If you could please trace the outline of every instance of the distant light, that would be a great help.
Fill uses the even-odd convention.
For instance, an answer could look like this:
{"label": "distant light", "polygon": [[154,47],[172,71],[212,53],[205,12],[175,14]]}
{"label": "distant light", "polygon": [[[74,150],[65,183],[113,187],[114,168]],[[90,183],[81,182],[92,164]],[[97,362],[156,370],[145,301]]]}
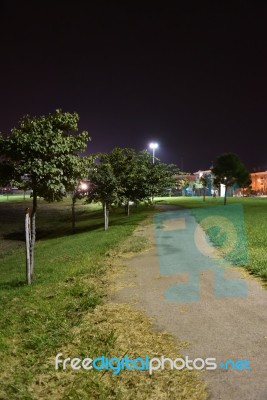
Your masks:
{"label": "distant light", "polygon": [[88,184],[87,184],[83,182],[80,184],[80,189],[83,190],[87,190],[88,188]]}
{"label": "distant light", "polygon": [[149,146],[152,150],[152,161],[154,165],[155,162],[155,151],[158,147],[158,143],[153,142],[149,144]]}
{"label": "distant light", "polygon": [[157,149],[158,147],[158,143],[150,143],[149,146],[151,149]]}

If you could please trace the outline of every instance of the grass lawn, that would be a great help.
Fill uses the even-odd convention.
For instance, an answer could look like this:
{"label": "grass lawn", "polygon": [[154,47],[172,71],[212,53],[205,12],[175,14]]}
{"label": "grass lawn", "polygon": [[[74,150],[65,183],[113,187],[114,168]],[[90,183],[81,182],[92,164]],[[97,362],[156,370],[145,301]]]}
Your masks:
{"label": "grass lawn", "polygon": [[170,398],[194,400],[207,399],[203,383],[199,381],[195,373],[190,371],[156,371],[155,375],[149,377],[143,370],[136,374],[125,370],[116,376],[110,371],[103,373],[93,370],[89,371],[55,370],[54,361],[56,354],[61,353],[66,357],[123,357],[126,353],[130,358],[163,355],[178,357],[179,345],[168,335],[153,332],[150,322],[140,313],[134,310],[128,305],[113,305],[104,302],[109,289],[109,281],[116,272],[113,261],[122,250],[129,252],[142,250],[147,244],[138,238],[131,236],[137,225],[153,213],[153,209],[142,206],[132,212],[129,218],[124,215],[122,210],[116,210],[111,213],[109,230],[104,233],[102,213],[99,205],[77,205],[77,234],[71,235],[70,208],[70,200],[66,200],[62,203],[48,204],[40,200],[37,218],[37,239],[35,251],[35,279],[32,286],[25,285],[25,263],[23,225],[24,209],[30,205],[30,200],[21,198],[0,202],[0,305],[0,355],[1,359],[0,380],[0,400],[13,399],[146,399]]}
{"label": "grass lawn", "polygon": [[[248,252],[248,259],[243,265],[252,273],[266,280],[267,280],[267,253],[266,249],[267,237],[267,198],[228,198],[226,207],[223,204],[223,198],[213,198],[207,197],[204,203],[202,197],[166,197],[164,198],[157,198],[156,201],[163,204],[172,204],[194,209],[194,213],[197,219],[201,214],[201,208],[209,208],[211,211],[209,215],[212,215],[213,206],[217,210],[221,208],[225,213],[226,216],[231,222],[237,213],[233,212],[231,216],[231,209],[239,209],[239,215],[243,214],[246,239],[246,248],[242,250]],[[213,243],[218,243],[219,236],[217,231],[215,229],[207,231]],[[222,228],[221,237],[223,240],[223,230]],[[204,225],[203,229],[207,229]],[[235,259],[231,260],[235,263]],[[216,225],[215,218],[214,221]]]}

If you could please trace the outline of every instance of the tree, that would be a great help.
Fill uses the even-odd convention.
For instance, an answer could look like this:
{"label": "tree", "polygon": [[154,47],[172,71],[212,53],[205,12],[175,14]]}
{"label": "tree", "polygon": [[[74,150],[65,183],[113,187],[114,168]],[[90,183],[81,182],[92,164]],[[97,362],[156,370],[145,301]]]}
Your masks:
{"label": "tree", "polygon": [[72,204],[71,205],[71,212],[72,232],[74,235],[76,228],[76,215],[75,208],[77,200],[85,197],[88,191],[88,182],[82,182],[85,180],[87,181],[88,175],[88,170],[91,166],[93,161],[91,157],[77,157],[77,163],[74,167],[73,172],[73,178],[75,179],[67,184],[67,191],[71,193]]}
{"label": "tree", "polygon": [[118,182],[116,178],[111,164],[109,159],[109,155],[105,153],[101,153],[95,156],[95,164],[91,168],[89,172],[90,186],[88,192],[87,198],[87,202],[91,203],[92,201],[101,202],[103,207],[104,217],[104,229],[107,230],[109,226],[109,214],[110,208],[113,203],[118,201]]}
{"label": "tree", "polygon": [[[0,162],[0,186],[4,187],[10,185],[10,181],[13,169],[12,168],[8,162],[4,159],[3,158]],[[3,151],[1,148],[1,142],[0,144],[0,149],[1,153]],[[3,148],[3,143],[2,146]]]}
{"label": "tree", "polygon": [[136,153],[132,148],[120,149],[116,148],[109,155],[109,160],[118,183],[118,199],[126,204],[126,212],[129,216],[129,205],[130,201],[137,203],[137,202],[146,200],[157,195],[163,194],[168,188],[173,187],[175,183],[174,176],[177,172],[177,168],[173,165],[169,164],[164,164],[157,158],[155,163],[151,162],[151,154],[146,150]]}
{"label": "tree", "polygon": [[118,198],[120,202],[125,204],[125,212],[129,217],[130,207],[129,208],[130,202],[135,202],[136,204],[141,201],[148,199],[151,195],[151,172],[153,168],[151,160],[151,155],[146,150],[137,154],[134,149],[128,148],[115,148],[108,156],[114,175],[117,180]]}
{"label": "tree", "polygon": [[5,162],[10,168],[10,178],[16,185],[25,184],[24,176],[27,175],[27,188],[32,189],[32,206],[30,222],[31,235],[30,248],[30,276],[33,277],[34,263],[34,248],[36,236],[36,223],[37,197],[41,197],[48,201],[60,200],[65,196],[67,191],[76,184],[80,171],[81,162],[78,153],[82,152],[86,149],[88,140],[90,140],[86,131],[79,134],[74,134],[78,129],[78,125],[79,117],[77,113],[70,113],[57,110],[55,112],[46,116],[34,117],[27,115],[20,120],[18,126],[11,131],[11,135],[5,137],[1,134],[0,139],[1,152],[5,157]]}
{"label": "tree", "polygon": [[212,172],[215,176],[215,185],[224,184],[225,188],[224,205],[226,205],[227,189],[235,183],[241,182],[243,174],[247,171],[246,168],[237,155],[233,153],[226,153],[217,157],[212,168]]}
{"label": "tree", "polygon": [[211,174],[206,173],[201,176],[200,181],[202,185],[203,189],[203,202],[205,202],[206,193],[206,189],[210,187],[211,187],[211,185],[212,179]]}
{"label": "tree", "polygon": [[241,189],[242,187],[242,194],[244,198],[244,190],[245,188],[249,188],[252,182],[250,176],[250,174],[246,167],[244,165],[240,167],[239,175],[237,180],[237,184],[238,184]]}
{"label": "tree", "polygon": [[130,208],[129,205],[131,201],[136,203],[150,198],[155,195],[160,194],[169,187],[174,185],[174,174],[178,172],[174,170],[174,166],[162,163],[157,159],[156,163],[151,163],[151,154],[146,151],[142,151],[137,154],[134,149],[124,148],[115,148],[109,154],[103,153],[98,155],[98,161],[91,170],[89,174],[89,178],[92,185],[88,195],[87,202],[100,201],[103,206],[105,222],[105,230],[108,229],[108,223],[109,211],[112,204],[124,203],[126,208],[126,213],[129,217]]}
{"label": "tree", "polygon": [[[11,183],[12,168],[11,166],[3,156],[2,157],[0,163],[0,185],[1,187],[6,189],[7,198],[8,200],[9,187],[10,189]],[[2,155],[3,141],[1,146],[1,135],[0,138],[0,150]],[[4,194],[3,190],[2,193]]]}
{"label": "tree", "polygon": [[154,163],[151,162],[151,156],[149,152],[145,150],[139,153],[139,161],[143,168],[143,174],[141,174],[142,178],[140,182],[144,192],[146,193],[146,197],[150,192],[150,196],[153,202],[153,198],[158,195],[162,195],[166,190],[166,189],[175,187],[175,176],[180,172],[176,165],[172,164],[168,164],[162,163],[157,157]]}
{"label": "tree", "polygon": [[117,181],[117,194],[119,202],[124,203],[125,205],[125,212],[129,217],[130,209],[130,201],[136,201],[141,199],[137,195],[137,187],[140,185],[138,180],[140,167],[138,158],[134,149],[128,148],[115,148],[107,156],[110,164],[112,168],[113,174]]}

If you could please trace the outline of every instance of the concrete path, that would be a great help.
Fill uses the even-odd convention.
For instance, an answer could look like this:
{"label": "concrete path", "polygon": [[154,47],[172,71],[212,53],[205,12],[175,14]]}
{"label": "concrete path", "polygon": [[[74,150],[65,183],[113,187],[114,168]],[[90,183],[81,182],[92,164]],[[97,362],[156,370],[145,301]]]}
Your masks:
{"label": "concrete path", "polygon": [[[214,249],[203,240],[205,236],[190,216],[182,210],[175,214],[178,218],[163,218],[163,226],[157,226],[158,222],[139,228],[139,234],[149,237],[153,245],[150,250],[123,260],[128,269],[121,280],[130,281],[136,285],[127,287],[113,294],[112,301],[133,303],[154,320],[155,329],[171,332],[179,341],[191,343],[183,351],[183,355],[192,358],[216,358],[217,369],[203,372],[201,376],[207,382],[211,400],[267,400],[267,292],[257,280],[249,277],[240,267],[225,268],[221,265],[215,265],[217,255]],[[233,370],[229,361],[227,370],[224,363],[228,360],[243,360],[242,366],[245,360],[249,361],[250,370]],[[176,207],[161,207],[161,212],[177,211]],[[192,244],[192,229],[198,232]],[[179,237],[172,235],[178,231]],[[233,295],[235,290],[238,296]],[[191,239],[189,234],[191,228]]]}

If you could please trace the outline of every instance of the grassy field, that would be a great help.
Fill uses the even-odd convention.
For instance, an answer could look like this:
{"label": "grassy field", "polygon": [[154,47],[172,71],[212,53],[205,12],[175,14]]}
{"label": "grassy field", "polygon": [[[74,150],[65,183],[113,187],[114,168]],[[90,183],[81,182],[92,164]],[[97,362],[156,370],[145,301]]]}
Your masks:
{"label": "grassy field", "polygon": [[[250,273],[260,277],[267,282],[267,253],[266,249],[267,237],[267,198],[227,198],[227,206],[223,206],[223,198],[207,198],[204,203],[202,197],[177,197],[175,198],[167,197],[155,199],[160,203],[179,205],[179,206],[193,209],[193,212],[201,224],[201,213],[205,216],[213,214],[213,210],[217,211],[221,209],[225,216],[229,221],[233,221],[238,218],[240,223],[241,217],[244,221],[245,238],[242,232],[239,236],[240,242],[244,239],[246,239],[246,244],[243,243],[242,251],[248,253],[248,260],[243,264]],[[218,236],[218,230],[208,230],[209,236],[215,244],[219,242],[220,237],[223,239],[223,232]],[[240,262],[236,262],[236,256],[232,260],[234,264],[240,264]],[[203,209],[207,209],[205,215]],[[203,226],[205,230],[207,227]]]}
{"label": "grassy field", "polygon": [[174,358],[179,357],[179,345],[169,335],[153,332],[151,324],[141,313],[134,310],[129,305],[106,303],[105,299],[111,286],[123,267],[117,264],[118,255],[122,252],[135,252],[146,248],[146,241],[132,235],[135,228],[153,213],[153,209],[141,206],[127,218],[121,210],[112,211],[110,218],[110,230],[103,232],[103,219],[99,205],[84,205],[79,203],[77,209],[77,234],[71,235],[70,208],[70,200],[61,203],[47,204],[40,200],[37,218],[37,239],[35,253],[35,280],[32,286],[25,286],[25,265],[23,225],[24,209],[30,205],[30,200],[21,197],[6,201],[1,200],[0,209],[0,252],[0,355],[1,359],[0,380],[0,400],[15,399],[146,399],[175,399],[202,400],[206,399],[205,387],[194,372],[184,370],[180,372],[164,370],[149,376],[144,372],[134,373],[123,371],[116,377],[109,371],[103,374],[95,370],[89,371],[55,371],[54,362],[56,354],[61,353],[66,357],[122,357],[126,354],[131,358],[148,355],[153,356],[167,355]]}

